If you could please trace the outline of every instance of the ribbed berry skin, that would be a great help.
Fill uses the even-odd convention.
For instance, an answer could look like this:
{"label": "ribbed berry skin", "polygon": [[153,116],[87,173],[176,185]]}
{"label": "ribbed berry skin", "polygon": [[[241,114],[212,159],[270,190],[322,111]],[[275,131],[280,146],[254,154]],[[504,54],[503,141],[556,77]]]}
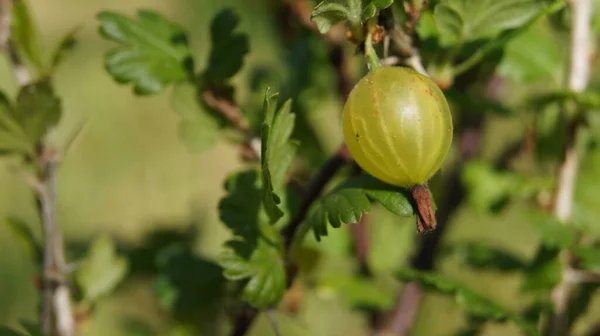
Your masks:
{"label": "ribbed berry skin", "polygon": [[408,68],[398,67],[384,67],[373,71],[359,81],[350,94],[344,107],[343,120],[344,138],[351,154],[360,167],[373,176],[387,183],[403,187],[410,187],[426,183],[440,168],[449,150],[452,140],[453,125],[450,111],[444,95],[435,83],[428,77]]}

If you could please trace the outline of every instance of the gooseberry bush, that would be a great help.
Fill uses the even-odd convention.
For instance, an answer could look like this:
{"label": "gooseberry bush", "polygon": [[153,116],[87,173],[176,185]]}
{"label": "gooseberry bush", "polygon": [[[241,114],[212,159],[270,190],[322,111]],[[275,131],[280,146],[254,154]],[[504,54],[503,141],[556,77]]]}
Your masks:
{"label": "gooseberry bush", "polygon": [[[143,320],[124,326],[127,335],[486,335],[495,331],[505,335],[594,335],[599,331],[597,290],[600,284],[599,167],[600,78],[595,70],[594,43],[600,33],[596,0],[329,0],[268,0],[258,9],[272,12],[279,36],[286,76],[273,66],[252,70],[250,84],[239,80],[253,51],[251,30],[240,28],[240,14],[234,6],[217,11],[207,28],[206,61],[194,54],[193,33],[156,11],[144,8],[132,16],[107,9],[97,14],[99,36],[112,44],[103,56],[106,74],[137,96],[169,95],[172,109],[179,117],[178,130],[182,145],[204,158],[221,144],[238,149],[240,163],[229,171],[217,209],[221,223],[231,232],[217,260],[205,260],[194,253],[189,236],[169,238],[148,250],[117,251],[116,243],[106,235],[97,238],[84,253],[76,254],[77,267],[69,271],[56,221],[54,174],[65,148],[57,148],[51,135],[61,119],[61,104],[52,87],[52,74],[75,43],[75,30],[46,58],[24,1],[10,1],[11,30],[3,42],[21,87],[15,99],[0,96],[0,153],[14,159],[17,174],[30,185],[39,204],[44,239],[39,243],[29,225],[10,219],[12,231],[25,242],[39,266],[41,303],[38,323],[24,320],[18,329],[0,328],[0,335],[85,335],[84,322],[94,318],[94,307],[115,292],[140,267],[151,280],[153,296],[169,318],[169,327],[158,331]],[[307,312],[314,296],[326,297],[333,294],[342,298],[343,306],[320,309],[321,317]],[[140,254],[152,260],[149,266],[139,266]],[[428,299],[444,307],[434,312]],[[341,319],[335,309],[350,313]]]}

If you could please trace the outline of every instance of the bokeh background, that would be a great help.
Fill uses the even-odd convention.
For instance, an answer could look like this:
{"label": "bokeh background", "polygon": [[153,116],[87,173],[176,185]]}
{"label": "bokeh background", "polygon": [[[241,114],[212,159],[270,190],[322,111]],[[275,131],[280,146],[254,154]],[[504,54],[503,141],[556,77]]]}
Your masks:
{"label": "bokeh background", "polygon": [[[65,156],[60,169],[58,207],[59,221],[73,256],[99,234],[108,233],[118,241],[119,246],[134,262],[130,275],[115,293],[99,302],[85,326],[85,335],[96,336],[142,335],[140,330],[147,328],[159,335],[186,335],[183,329],[157,300],[155,279],[144,269],[143,252],[164,239],[187,241],[198,260],[215,261],[229,233],[218,220],[217,205],[223,194],[223,182],[227,175],[242,166],[237,149],[224,141],[202,154],[190,153],[179,139],[177,133],[178,116],[169,105],[170,94],[141,98],[133,96],[128,86],[115,84],[103,67],[103,54],[111,45],[97,34],[96,13],[107,9],[133,15],[138,8],[157,10],[186,29],[199,69],[206,63],[209,49],[209,25],[213,14],[226,7],[233,8],[241,17],[240,31],[249,33],[251,51],[241,72],[235,78],[238,101],[256,108],[262,99],[262,91],[252,89],[257,73],[267,67],[272,86],[295,81],[297,74],[290,70],[289,63],[302,56],[302,49],[295,50],[282,42],[276,13],[269,9],[268,0],[104,0],[92,1],[70,0],[29,0],[33,16],[38,23],[45,46],[53,46],[73,27],[80,26],[79,45],[57,71],[54,81],[64,107],[64,117],[58,128],[57,143],[61,147],[81,125],[86,125]],[[296,318],[284,313],[276,313],[284,335],[367,335],[368,322],[365,316],[351,307],[352,289],[339,285],[338,274],[352,274],[356,266],[350,252],[350,230],[345,227],[334,231],[320,244],[311,241],[307,244],[319,253],[317,282],[305,291]],[[453,218],[445,241],[490,241],[526,258],[533,257],[538,239],[522,216],[525,204],[514,203],[496,217],[475,211],[467,205],[461,207]],[[36,318],[38,295],[33,283],[37,268],[5,226],[0,225],[0,324],[16,326],[20,318]],[[371,244],[368,260],[376,276],[376,283],[382,295],[374,295],[379,300],[392,300],[402,287],[389,275],[407,260],[414,245],[414,221],[397,218],[376,208],[369,218],[369,237]],[[318,84],[319,100],[310,91],[297,98],[306,104],[307,117],[325,153],[333,152],[342,140],[338,117],[341,110],[332,68],[320,67],[309,74]],[[525,298],[518,294],[519,281],[516,275],[477,271],[466,267],[451,256],[441,256],[440,271],[466,283],[476,290],[511,308],[522,308]],[[11,161],[0,161],[0,221],[11,216],[24,221],[38,234],[39,226],[34,200],[29,187],[11,171]],[[448,335],[465,323],[460,310],[448,299],[434,294],[427,294],[414,335]],[[486,120],[483,157],[493,157],[508,140],[518,137],[525,129],[520,118],[491,117]],[[8,61],[3,56],[0,60],[0,88],[14,97],[17,89]],[[518,335],[517,329],[511,326],[490,324],[484,331],[484,335]],[[203,335],[220,335],[227,329],[226,315],[221,311],[210,311],[218,327]],[[272,335],[266,316],[260,316],[252,335]],[[600,315],[600,297],[596,297],[587,318],[580,320],[581,328]],[[325,47],[316,39],[313,48],[322,51],[316,62],[327,63]],[[197,275],[199,284],[209,274],[190,267],[185,271]],[[598,165],[585,163],[583,168],[593,172]],[[505,99],[518,94],[517,84]]]}

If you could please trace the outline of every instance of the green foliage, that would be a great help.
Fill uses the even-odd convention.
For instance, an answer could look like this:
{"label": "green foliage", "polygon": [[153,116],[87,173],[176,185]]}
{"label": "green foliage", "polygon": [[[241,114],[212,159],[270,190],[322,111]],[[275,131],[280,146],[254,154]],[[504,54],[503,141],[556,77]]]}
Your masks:
{"label": "green foliage", "polygon": [[281,107],[277,109],[278,94],[272,95],[267,91],[264,104],[264,112],[265,118],[262,126],[261,135],[261,154],[263,185],[263,191],[262,200],[271,223],[276,223],[284,214],[278,205],[281,203],[281,198],[277,195],[282,192],[286,178],[286,175],[289,170],[297,152],[298,143],[294,141],[289,140],[294,128],[295,116],[291,111],[291,100],[289,100]]}
{"label": "green foliage", "polygon": [[78,43],[76,36],[79,32],[81,28],[76,27],[63,36],[59,43],[51,54],[52,55],[50,63],[50,72],[54,71],[64,60],[67,55],[73,50],[74,50]]}
{"label": "green foliage", "polygon": [[356,307],[383,310],[391,309],[394,304],[394,297],[384,290],[376,283],[370,279],[344,275],[337,275],[324,278],[319,281],[319,285],[326,288],[331,288],[340,294],[349,305]]}
{"label": "green foliage", "polygon": [[480,39],[490,38],[505,30],[520,27],[544,9],[547,2],[543,0],[483,0],[474,2],[461,0],[445,0],[435,7],[435,18],[440,34],[440,40],[443,45],[450,46]]}
{"label": "green foliage", "polygon": [[26,223],[21,221],[17,219],[11,218],[13,219],[8,219],[6,223],[9,229],[13,236],[26,250],[29,255],[36,265],[41,265],[43,258],[42,245],[34,235],[32,231]]}
{"label": "green foliage", "polygon": [[28,154],[32,156],[34,152],[33,145],[29,140],[22,128],[14,117],[13,108],[7,98],[0,92],[0,153],[12,153],[14,152],[24,154]]}
{"label": "green foliage", "polygon": [[105,65],[107,70],[116,81],[123,83],[132,83],[135,94],[146,95],[161,92],[168,83],[187,79],[193,73],[193,62],[189,49],[186,35],[180,27],[170,22],[155,12],[141,10],[137,12],[138,20],[131,19],[119,13],[108,11],[104,11],[96,15],[100,23],[99,33],[106,39],[119,43],[121,45],[108,51],[105,56]]}
{"label": "green foliage", "polygon": [[317,5],[312,12],[311,19],[317,26],[321,33],[327,33],[333,24],[340,22],[345,22],[352,27],[358,26],[376,15],[378,9],[383,9],[393,5],[393,0],[324,0]]}
{"label": "green foliage", "polygon": [[25,0],[19,0],[14,3],[12,15],[11,38],[13,43],[29,69],[33,71],[38,75],[44,72],[45,67],[42,48],[38,30],[31,16],[29,9]]}
{"label": "green foliage", "polygon": [[371,202],[378,202],[389,211],[399,216],[410,216],[414,215],[414,210],[412,205],[409,200],[406,190],[386,184],[368,175],[362,175],[357,177],[351,178],[341,184],[315,204],[311,209],[308,216],[308,220],[318,241],[321,236],[327,236],[327,227],[330,225],[335,228],[339,228],[342,224],[351,224],[360,221],[363,213],[368,213],[371,208]]}
{"label": "green foliage", "polygon": [[277,304],[283,296],[286,286],[286,278],[285,269],[281,255],[278,248],[266,240],[260,239],[257,246],[249,246],[247,242],[233,240],[228,242],[228,247],[220,260],[221,266],[225,269],[223,274],[227,278],[234,281],[243,280],[247,281],[245,282],[242,298],[254,306],[262,308]]}
{"label": "green foliage", "polygon": [[85,299],[90,302],[93,302],[113,291],[126,275],[128,267],[128,261],[123,257],[117,254],[116,247],[113,240],[105,234],[93,241],[86,257],[77,271],[76,276],[77,283],[81,288]]}
{"label": "green foliage", "polygon": [[60,99],[55,95],[51,84],[47,81],[41,81],[29,84],[21,88],[18,94],[15,108],[13,110],[13,116],[33,144],[40,142],[49,129],[57,125],[62,113]]}
{"label": "green foliage", "polygon": [[542,295],[543,296],[548,294],[560,281],[562,276],[562,267],[559,256],[559,250],[554,248],[548,247],[543,245],[539,247],[534,260],[530,263],[525,271],[524,277],[522,283],[522,288],[524,291]]}
{"label": "green foliage", "polygon": [[23,333],[7,327],[0,327],[0,336],[43,336],[40,326],[36,323],[31,321],[22,319],[20,321],[22,328],[27,332]]}
{"label": "green foliage", "polygon": [[216,142],[219,136],[220,127],[214,117],[209,114],[199,100],[197,90],[195,86],[188,82],[181,82],[174,85],[171,101],[171,106],[181,117],[178,127],[180,137],[190,151],[198,153],[202,152],[213,146]]}
{"label": "green foliage", "polygon": [[223,83],[236,74],[242,67],[244,58],[250,49],[248,38],[246,34],[234,32],[239,23],[239,18],[231,9],[225,9],[215,15],[212,21],[210,32],[212,46],[208,64],[204,73],[203,78],[213,85]]}
{"label": "green foliage", "polygon": [[527,30],[521,35],[516,37],[507,43],[504,49],[504,55],[498,69],[498,73],[517,82],[527,82],[549,80],[559,83],[562,68],[564,63],[562,50],[559,44],[553,38],[550,32],[546,32],[538,25]]}
{"label": "green foliage", "polygon": [[578,266],[583,269],[595,272],[600,272],[600,248],[596,247],[578,247],[573,249],[573,253],[579,260]]}
{"label": "green foliage", "polygon": [[451,250],[459,255],[464,263],[476,269],[486,269],[502,271],[518,271],[524,269],[527,264],[523,259],[501,248],[474,242],[467,242],[453,245]]}
{"label": "green foliage", "polygon": [[463,285],[451,279],[441,275],[418,271],[413,269],[404,269],[396,274],[397,278],[402,281],[417,281],[428,289],[436,291],[453,297],[456,304],[465,309],[470,316],[478,319],[501,322],[508,320],[514,323],[530,335],[538,335],[535,325],[531,324],[522,318],[519,314],[512,312],[475,292]]}
{"label": "green foliage", "polygon": [[577,238],[577,233],[572,226],[565,225],[549,214],[538,211],[533,211],[525,214],[525,217],[537,232],[543,244],[550,247],[560,249],[572,247],[576,242]]}
{"label": "green foliage", "polygon": [[246,171],[229,178],[226,187],[228,194],[221,202],[219,206],[220,217],[224,224],[230,228],[235,237],[226,244],[225,251],[218,262],[224,270],[223,274],[228,279],[234,281],[244,280],[243,296],[246,301],[256,307],[264,307],[276,304],[282,298],[286,285],[285,270],[280,251],[280,239],[275,227],[270,225],[261,200],[262,192],[258,175],[255,171]]}

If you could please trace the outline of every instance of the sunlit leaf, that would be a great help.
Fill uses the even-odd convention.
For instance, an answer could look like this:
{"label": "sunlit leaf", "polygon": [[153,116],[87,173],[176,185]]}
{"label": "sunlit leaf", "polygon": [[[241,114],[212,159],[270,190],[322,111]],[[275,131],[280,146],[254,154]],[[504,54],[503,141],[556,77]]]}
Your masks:
{"label": "sunlit leaf", "polygon": [[112,49],[105,54],[105,65],[108,71],[116,81],[124,83],[132,83],[136,94],[147,95],[163,91],[168,83],[183,80],[191,76],[193,71],[193,63],[189,49],[186,35],[180,27],[168,21],[158,13],[144,10],[139,10],[137,19],[132,19],[116,12],[106,11],[100,12],[97,16],[101,23],[99,30],[101,35],[106,39],[116,42],[121,46]]}

